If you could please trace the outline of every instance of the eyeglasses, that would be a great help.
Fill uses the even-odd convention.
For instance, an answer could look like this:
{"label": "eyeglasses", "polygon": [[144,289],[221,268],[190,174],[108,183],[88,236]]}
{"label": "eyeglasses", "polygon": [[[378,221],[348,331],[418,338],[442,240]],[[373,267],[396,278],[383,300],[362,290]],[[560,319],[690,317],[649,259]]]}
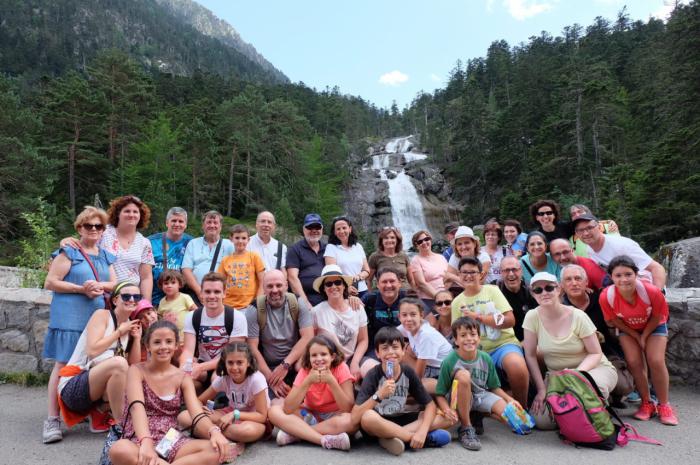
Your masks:
{"label": "eyeglasses", "polygon": [[347,216],[343,215],[339,215],[341,216],[337,216],[332,219],[333,222],[340,221],[346,221],[347,223],[348,219]]}
{"label": "eyeglasses", "polygon": [[312,224],[308,226],[305,226],[305,229],[311,230],[315,231],[322,230],[323,226],[318,224]]}
{"label": "eyeglasses", "polygon": [[435,301],[435,306],[438,307],[445,306],[449,306],[452,304],[452,300],[446,300],[442,301]]}
{"label": "eyeglasses", "polygon": [[88,230],[92,230],[101,231],[105,229],[105,225],[100,223],[97,224],[85,223],[81,225],[82,228]]}
{"label": "eyeglasses", "polygon": [[480,274],[480,272],[478,271],[471,271],[467,270],[465,271],[460,271],[460,274],[467,276],[470,276]]}
{"label": "eyeglasses", "polygon": [[324,281],[324,287],[329,288],[333,286],[335,286],[339,287],[343,285],[343,280],[341,279],[336,279],[338,280],[328,281]]}
{"label": "eyeglasses", "polygon": [[518,268],[504,268],[506,269],[502,269],[501,272],[503,274],[516,273],[522,270]]}
{"label": "eyeglasses", "polygon": [[555,214],[555,212],[550,210],[551,211],[545,211],[537,212],[536,215],[537,216],[539,217],[547,215],[548,216],[554,216]]}
{"label": "eyeglasses", "polygon": [[593,224],[595,225],[590,225],[586,227],[578,228],[575,230],[576,234],[581,235],[585,233],[588,233],[592,231],[598,227],[597,224]]}
{"label": "eyeglasses", "polygon": [[137,294],[123,293],[118,295],[121,297],[122,301],[131,301],[129,300],[136,302],[140,301],[142,298],[142,294]]}
{"label": "eyeglasses", "polygon": [[421,239],[416,240],[415,244],[418,245],[422,244],[422,243],[431,241],[433,239],[429,236],[428,236]]}
{"label": "eyeglasses", "polygon": [[541,294],[546,291],[546,292],[550,293],[554,291],[557,287],[557,286],[552,284],[548,284],[547,286],[541,287],[532,288],[531,292],[538,295]]}

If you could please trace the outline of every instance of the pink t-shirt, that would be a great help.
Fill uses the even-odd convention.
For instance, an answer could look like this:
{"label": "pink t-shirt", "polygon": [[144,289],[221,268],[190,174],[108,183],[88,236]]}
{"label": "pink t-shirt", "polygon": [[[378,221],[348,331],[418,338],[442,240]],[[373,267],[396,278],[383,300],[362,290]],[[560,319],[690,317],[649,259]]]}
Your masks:
{"label": "pink t-shirt", "polygon": [[[411,262],[411,271],[421,268],[425,281],[436,290],[446,287],[444,285],[443,276],[448,267],[448,263],[442,255],[434,253],[431,253],[427,258],[420,255],[415,255]],[[419,298],[426,299],[430,299],[433,297],[426,294],[419,289],[417,292]]]}
{"label": "pink t-shirt", "polygon": [[600,293],[599,301],[605,320],[610,321],[617,317],[621,319],[628,326],[633,329],[642,331],[644,329],[651,315],[660,315],[661,319],[659,324],[665,323],[668,319],[669,312],[668,305],[664,296],[660,290],[652,284],[644,281],[640,281],[644,286],[650,299],[650,305],[646,304],[638,294],[635,295],[635,304],[628,303],[615,289],[614,296],[613,307],[609,306],[607,295],[607,288]]}
{"label": "pink t-shirt", "polygon": [[[326,383],[314,383],[309,388],[304,399],[304,405],[310,410],[321,413],[336,412],[339,410],[334,397],[330,388]],[[347,364],[344,362],[336,367],[331,369],[331,373],[341,386],[346,381],[354,382],[354,378],[349,369]],[[300,386],[309,374],[309,370],[302,368],[298,373],[294,381],[294,386]]]}

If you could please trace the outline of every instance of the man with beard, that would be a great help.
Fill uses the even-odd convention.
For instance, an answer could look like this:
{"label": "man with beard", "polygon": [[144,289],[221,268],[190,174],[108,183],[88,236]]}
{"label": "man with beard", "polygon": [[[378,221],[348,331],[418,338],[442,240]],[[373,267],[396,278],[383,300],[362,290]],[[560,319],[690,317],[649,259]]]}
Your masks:
{"label": "man with beard", "polygon": [[324,256],[326,245],[321,239],[323,235],[323,224],[320,216],[316,213],[310,213],[305,216],[303,227],[304,238],[291,246],[288,252],[286,261],[289,285],[294,293],[302,300],[307,302],[311,306],[315,306],[323,300],[320,294],[313,289],[313,282],[320,274],[325,265]]}

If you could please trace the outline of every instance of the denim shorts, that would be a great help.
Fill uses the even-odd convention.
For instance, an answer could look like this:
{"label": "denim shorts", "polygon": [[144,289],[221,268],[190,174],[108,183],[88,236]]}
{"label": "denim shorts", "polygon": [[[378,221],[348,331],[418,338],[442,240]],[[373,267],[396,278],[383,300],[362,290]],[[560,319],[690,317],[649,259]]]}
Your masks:
{"label": "denim shorts", "polygon": [[494,363],[495,367],[502,369],[503,360],[508,354],[513,353],[517,353],[524,358],[522,347],[516,344],[510,343],[506,343],[497,348],[489,353]]}
{"label": "denim shorts", "polygon": [[[660,323],[650,334],[650,336],[668,336],[668,328],[667,323]],[[627,334],[623,332],[618,330],[618,335],[621,336],[626,336]]]}

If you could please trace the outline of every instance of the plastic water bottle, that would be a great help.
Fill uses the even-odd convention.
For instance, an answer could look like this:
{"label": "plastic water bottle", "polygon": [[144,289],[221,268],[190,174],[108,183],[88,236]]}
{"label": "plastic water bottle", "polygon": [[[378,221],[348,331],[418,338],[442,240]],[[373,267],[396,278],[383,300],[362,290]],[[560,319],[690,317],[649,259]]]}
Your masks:
{"label": "plastic water bottle", "polygon": [[182,370],[183,368],[183,370],[186,374],[191,376],[193,369],[193,359],[191,358],[187,358],[183,364]]}
{"label": "plastic water bottle", "polygon": [[307,409],[302,409],[301,408],[300,413],[305,422],[311,426],[312,426],[318,423],[314,415],[310,413]]}

